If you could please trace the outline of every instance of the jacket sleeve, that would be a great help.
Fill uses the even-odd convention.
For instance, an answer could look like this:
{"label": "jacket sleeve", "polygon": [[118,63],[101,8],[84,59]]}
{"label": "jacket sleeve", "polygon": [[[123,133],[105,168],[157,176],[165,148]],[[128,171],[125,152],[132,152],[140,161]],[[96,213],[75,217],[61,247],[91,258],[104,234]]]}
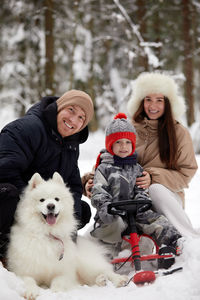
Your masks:
{"label": "jacket sleeve", "polygon": [[73,173],[71,174],[69,179],[68,180],[67,184],[70,189],[71,193],[73,194],[74,202],[74,206],[75,212],[79,219],[80,217],[81,219],[81,202],[82,192],[83,192],[81,180],[80,173],[79,169],[77,165],[75,165],[73,169]]}
{"label": "jacket sleeve", "polygon": [[35,131],[32,127],[28,129],[27,127],[31,125],[30,122],[23,121],[19,119],[7,125],[2,131],[0,135],[0,182],[9,182],[16,186],[20,192],[24,188],[27,183],[23,180],[21,175],[28,167],[32,161],[35,149],[40,143],[40,137],[35,135]]}
{"label": "jacket sleeve", "polygon": [[[151,201],[151,199],[148,193],[148,190],[138,187],[135,183],[134,192],[134,200],[140,200],[145,202],[145,200]],[[138,163],[137,165],[139,169],[138,176],[136,177],[141,177],[142,175],[143,169]],[[146,206],[149,207],[149,205]],[[142,203],[141,205],[143,205]]]}
{"label": "jacket sleeve", "polygon": [[91,204],[97,209],[97,213],[96,218],[100,218],[100,219],[103,224],[109,224],[113,222],[116,218],[117,217],[110,214],[108,214],[108,206],[112,201],[112,197],[110,193],[109,192],[109,186],[102,165],[101,165],[96,169],[94,177],[94,185],[92,189],[92,191]]}
{"label": "jacket sleeve", "polygon": [[178,165],[180,170],[167,169],[154,167],[145,168],[145,170],[151,174],[152,179],[152,183],[157,183],[161,184],[165,186],[174,192],[181,192],[185,188],[187,188],[189,183],[197,170],[198,166],[196,160],[192,142],[189,132],[184,128],[178,138]]}

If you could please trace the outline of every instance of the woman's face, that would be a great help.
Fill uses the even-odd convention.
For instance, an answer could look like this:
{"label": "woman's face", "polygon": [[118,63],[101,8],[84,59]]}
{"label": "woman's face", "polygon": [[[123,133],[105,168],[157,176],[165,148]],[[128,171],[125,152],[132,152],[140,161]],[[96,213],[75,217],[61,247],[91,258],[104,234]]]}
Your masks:
{"label": "woman's face", "polygon": [[57,127],[58,131],[62,137],[66,137],[74,134],[80,131],[80,130],[84,123],[86,116],[84,111],[77,105],[70,105],[61,110],[57,115]]}
{"label": "woman's face", "polygon": [[161,117],[164,113],[165,108],[165,104],[164,95],[162,94],[148,94],[144,99],[144,110],[149,119],[154,120],[155,120]]}

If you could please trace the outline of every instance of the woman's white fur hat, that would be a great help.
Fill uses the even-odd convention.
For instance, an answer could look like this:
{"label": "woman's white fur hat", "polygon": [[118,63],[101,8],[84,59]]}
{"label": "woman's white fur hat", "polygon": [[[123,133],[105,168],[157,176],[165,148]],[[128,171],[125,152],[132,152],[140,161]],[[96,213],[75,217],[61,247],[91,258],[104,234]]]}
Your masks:
{"label": "woman's white fur hat", "polygon": [[131,96],[127,104],[128,114],[132,117],[139,107],[142,100],[148,95],[154,93],[162,94],[168,98],[170,102],[174,119],[179,120],[184,113],[186,109],[185,103],[183,98],[178,94],[178,86],[173,79],[169,76],[165,74],[161,73],[141,73],[135,81],[133,87],[133,91]]}

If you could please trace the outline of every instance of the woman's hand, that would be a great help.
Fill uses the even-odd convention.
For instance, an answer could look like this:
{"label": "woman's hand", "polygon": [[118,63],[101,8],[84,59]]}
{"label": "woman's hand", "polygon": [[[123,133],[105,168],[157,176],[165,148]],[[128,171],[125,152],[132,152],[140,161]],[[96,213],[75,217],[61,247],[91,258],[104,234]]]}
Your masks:
{"label": "woman's hand", "polygon": [[87,197],[90,198],[91,198],[92,195],[91,190],[93,186],[93,180],[91,179],[89,179],[85,185],[85,189]]}
{"label": "woman's hand", "polygon": [[149,173],[145,171],[143,171],[143,176],[139,177],[136,178],[136,185],[141,188],[145,189],[149,188],[149,187],[151,183],[151,177]]}

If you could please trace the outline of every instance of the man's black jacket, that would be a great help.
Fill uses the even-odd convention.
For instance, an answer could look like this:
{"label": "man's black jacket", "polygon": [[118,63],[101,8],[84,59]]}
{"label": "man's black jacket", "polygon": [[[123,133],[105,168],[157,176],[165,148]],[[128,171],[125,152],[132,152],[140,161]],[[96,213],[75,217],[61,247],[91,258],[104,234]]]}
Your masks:
{"label": "man's black jacket", "polygon": [[62,138],[57,129],[57,106],[56,101],[59,97],[45,97],[38,103],[31,107],[24,117],[18,119],[10,123],[2,129],[0,136],[0,183],[6,182],[15,185],[18,189],[20,193],[36,171],[45,179],[50,179],[56,170],[63,178],[66,184],[70,189],[73,194],[75,202],[75,210],[76,214],[81,215],[81,206],[82,186],[77,162],[79,155],[79,145],[87,140],[88,134],[88,128],[86,127],[80,132],[68,137]]}

